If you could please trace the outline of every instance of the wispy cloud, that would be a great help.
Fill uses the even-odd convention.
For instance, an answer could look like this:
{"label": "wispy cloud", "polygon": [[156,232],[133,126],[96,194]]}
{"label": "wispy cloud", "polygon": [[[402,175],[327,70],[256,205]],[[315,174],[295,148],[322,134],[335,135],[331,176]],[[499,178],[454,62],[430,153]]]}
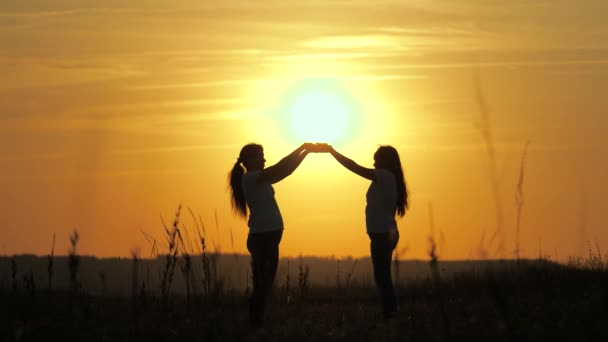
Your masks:
{"label": "wispy cloud", "polygon": [[65,159],[70,156],[66,153],[49,152],[51,153],[40,153],[28,155],[4,155],[0,160],[4,162],[14,162],[41,161],[45,161]]}
{"label": "wispy cloud", "polygon": [[596,59],[592,60],[584,59],[578,59],[576,60],[522,60],[488,61],[480,62],[472,61],[468,63],[388,63],[380,65],[361,65],[355,66],[353,68],[369,70],[395,70],[410,69],[414,70],[418,69],[422,70],[429,69],[441,69],[478,68],[501,67],[518,67],[549,66],[604,65],[608,65],[608,59]]}
{"label": "wispy cloud", "polygon": [[169,146],[157,147],[128,149],[116,150],[109,152],[110,154],[117,155],[128,155],[151,154],[158,154],[180,152],[194,151],[213,150],[237,150],[242,146],[238,144],[206,144],[204,145],[181,145]]}
{"label": "wispy cloud", "polygon": [[180,83],[164,84],[160,84],[140,85],[127,87],[126,89],[131,90],[139,90],[162,89],[171,89],[194,88],[219,87],[228,86],[256,83],[273,83],[277,82],[276,80],[266,79],[235,79],[231,80],[208,81],[204,82],[188,82]]}
{"label": "wispy cloud", "polygon": [[[452,143],[448,144],[438,143],[429,143],[427,144],[399,144],[395,146],[399,150],[418,152],[423,152],[427,151],[431,152],[464,152],[469,153],[473,151],[478,151],[482,152],[486,147],[483,143],[468,143],[464,144],[460,143]],[[579,151],[593,149],[596,147],[587,146],[583,144],[543,144],[537,143],[530,146],[529,152],[552,153]],[[511,143],[497,143],[495,147],[497,152],[505,153],[520,152],[522,146],[522,142],[515,142]]]}
{"label": "wispy cloud", "polygon": [[105,60],[88,58],[83,60],[69,59],[56,59],[24,57],[23,58],[0,56],[0,68],[3,72],[3,81],[0,85],[0,91],[29,87],[46,86],[50,87],[73,84],[79,84],[120,79],[144,75],[144,71],[137,64],[116,60]]}
{"label": "wispy cloud", "polygon": [[359,52],[357,53],[308,53],[300,54],[282,55],[268,56],[264,59],[269,62],[301,62],[324,61],[328,61],[356,59],[360,59],[360,58],[376,56],[376,55],[372,53]]}
{"label": "wispy cloud", "polygon": [[364,35],[360,36],[333,36],[317,38],[302,42],[301,46],[309,48],[334,49],[339,49],[343,48],[347,49],[362,48],[399,48],[400,46],[399,42],[392,36],[386,35]]}

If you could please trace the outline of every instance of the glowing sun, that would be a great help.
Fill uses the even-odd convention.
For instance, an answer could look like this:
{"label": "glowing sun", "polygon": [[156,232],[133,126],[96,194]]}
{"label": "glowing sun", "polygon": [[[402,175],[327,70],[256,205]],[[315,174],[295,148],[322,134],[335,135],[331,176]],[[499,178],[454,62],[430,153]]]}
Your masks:
{"label": "glowing sun", "polygon": [[349,92],[335,80],[319,79],[298,80],[283,99],[284,128],[291,139],[300,142],[308,141],[315,142],[327,142],[333,144],[340,144],[351,140],[354,136],[360,122],[360,113],[356,102]]}

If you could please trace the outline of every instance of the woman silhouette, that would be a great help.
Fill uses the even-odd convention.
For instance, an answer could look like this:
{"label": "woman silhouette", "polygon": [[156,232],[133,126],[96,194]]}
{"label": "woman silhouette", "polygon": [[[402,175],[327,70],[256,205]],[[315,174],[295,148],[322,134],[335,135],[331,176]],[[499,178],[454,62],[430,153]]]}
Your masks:
{"label": "woman silhouette", "polygon": [[281,181],[292,173],[300,164],[308,153],[314,148],[313,144],[305,143],[274,165],[266,168],[263,147],[253,143],[244,146],[241,150],[238,158],[229,175],[229,184],[231,191],[231,202],[234,213],[246,219],[249,207],[249,217],[248,221],[249,231],[247,242],[247,247],[252,259],[253,290],[250,300],[250,319],[253,326],[258,327],[262,324],[267,298],[271,289],[277,271],[279,255],[279,244],[281,240],[284,226],[281,214],[274,195],[275,194],[272,184]]}
{"label": "woman silhouette", "polygon": [[331,145],[326,145],[323,150],[331,153],[334,158],[347,169],[360,176],[372,181],[366,195],[367,204],[365,211],[367,232],[370,238],[370,245],[375,281],[380,294],[384,318],[389,319],[397,312],[396,298],[391,275],[391,266],[392,252],[398,243],[399,237],[395,215],[403,217],[408,206],[408,194],[399,155],[396,149],[391,146],[380,146],[374,154],[374,169],[366,168],[360,165],[336,151]]}

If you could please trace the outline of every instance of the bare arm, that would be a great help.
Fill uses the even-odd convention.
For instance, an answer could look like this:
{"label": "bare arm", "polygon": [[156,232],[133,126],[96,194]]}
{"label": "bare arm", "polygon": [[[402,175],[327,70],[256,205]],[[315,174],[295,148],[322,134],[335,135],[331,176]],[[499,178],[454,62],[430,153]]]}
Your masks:
{"label": "bare arm", "polygon": [[262,170],[256,182],[270,181],[268,182],[275,183],[282,180],[293,173],[295,170],[301,163],[310,151],[310,144],[307,143],[303,144],[288,155],[275,164]]}
{"label": "bare arm", "polygon": [[333,147],[329,146],[329,152],[339,163],[352,172],[366,179],[373,180],[375,175],[375,170],[373,169],[364,167],[336,151]]}

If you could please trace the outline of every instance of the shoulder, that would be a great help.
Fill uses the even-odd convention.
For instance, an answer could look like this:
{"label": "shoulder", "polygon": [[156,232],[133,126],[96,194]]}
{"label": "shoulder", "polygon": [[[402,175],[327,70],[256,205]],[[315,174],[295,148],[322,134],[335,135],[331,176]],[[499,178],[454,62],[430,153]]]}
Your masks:
{"label": "shoulder", "polygon": [[243,174],[243,181],[247,182],[256,181],[260,174],[260,171],[250,171],[252,172],[247,172]]}
{"label": "shoulder", "polygon": [[374,174],[375,176],[378,180],[383,179],[394,179],[394,176],[392,172],[386,169],[375,169]]}
{"label": "shoulder", "polygon": [[395,178],[394,174],[390,171],[386,169],[376,169],[374,175],[374,180],[379,183],[381,184],[392,185],[395,183]]}

